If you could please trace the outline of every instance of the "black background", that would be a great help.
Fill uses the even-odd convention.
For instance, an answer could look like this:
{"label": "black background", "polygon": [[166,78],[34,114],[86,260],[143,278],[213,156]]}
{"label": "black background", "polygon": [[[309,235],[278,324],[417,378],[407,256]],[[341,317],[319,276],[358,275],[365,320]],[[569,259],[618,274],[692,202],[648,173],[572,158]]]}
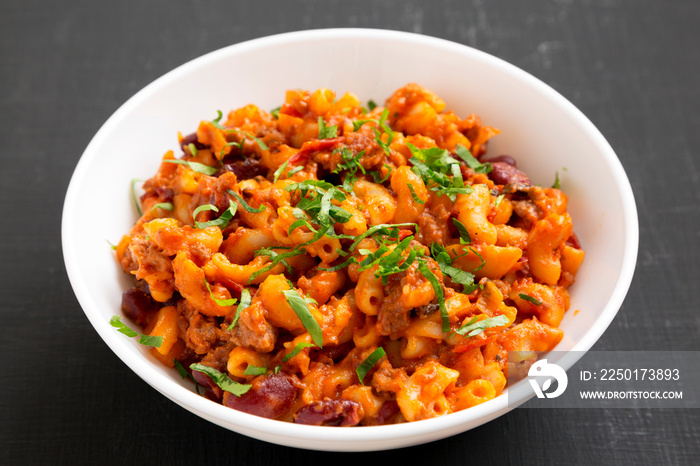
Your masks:
{"label": "black background", "polygon": [[[509,61],[548,83],[582,110],[604,134],[620,158],[633,186],[640,217],[640,249],[635,278],[621,311],[594,348],[600,350],[700,350],[700,311],[698,304],[700,201],[700,2],[692,0],[546,0],[336,1],[208,1],[188,2],[131,0],[103,1],[0,0],[0,347],[3,381],[0,391],[0,464],[308,464],[337,460],[339,454],[306,451],[263,443],[217,427],[176,406],[139,379],[105,345],[83,315],[66,277],[60,245],[60,225],[63,197],[75,165],[94,133],[125,100],[156,78],[192,58],[230,44],[280,32],[327,27],[369,27],[417,32],[464,43]],[[518,409],[479,428],[445,440],[395,451],[349,454],[351,462],[409,462],[441,464],[695,464],[700,454],[700,410]]]}

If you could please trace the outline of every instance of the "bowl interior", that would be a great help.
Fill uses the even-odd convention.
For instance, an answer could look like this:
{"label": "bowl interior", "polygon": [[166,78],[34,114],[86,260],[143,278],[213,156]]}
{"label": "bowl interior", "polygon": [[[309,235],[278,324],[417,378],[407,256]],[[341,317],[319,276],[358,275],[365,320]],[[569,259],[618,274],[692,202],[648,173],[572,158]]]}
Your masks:
{"label": "bowl interior", "polygon": [[501,397],[472,409],[439,418],[405,425],[350,429],[312,428],[258,418],[224,408],[197,396],[179,376],[151,359],[141,346],[117,333],[107,324],[111,316],[119,313],[120,294],[130,283],[119,267],[107,242],[116,244],[137,219],[128,188],[131,179],[148,179],[157,169],[162,155],[168,150],[177,150],[177,130],[185,134],[195,130],[199,122],[251,102],[268,111],[282,103],[286,89],[328,87],[339,95],[352,91],[364,101],[371,99],[381,103],[397,88],[414,81],[436,92],[457,115],[479,114],[483,122],[503,131],[490,142],[489,155],[511,154],[536,184],[551,185],[558,171],[562,188],[568,195],[574,228],[586,253],[585,262],[571,290],[571,308],[561,325],[566,337],[556,350],[587,350],[601,335],[618,310],[631,281],[636,256],[638,231],[635,206],[628,180],[614,152],[593,125],[564,98],[532,76],[496,58],[462,45],[417,35],[377,30],[320,30],[274,36],[228,47],[187,63],[146,87],[118,110],[99,131],[82,156],[74,174],[65,200],[62,235],[65,260],[72,286],[89,320],[114,352],[149,384],[186,408],[224,427],[271,442],[308,448],[346,450],[368,450],[409,445],[442,438],[481,424],[513,408]]}

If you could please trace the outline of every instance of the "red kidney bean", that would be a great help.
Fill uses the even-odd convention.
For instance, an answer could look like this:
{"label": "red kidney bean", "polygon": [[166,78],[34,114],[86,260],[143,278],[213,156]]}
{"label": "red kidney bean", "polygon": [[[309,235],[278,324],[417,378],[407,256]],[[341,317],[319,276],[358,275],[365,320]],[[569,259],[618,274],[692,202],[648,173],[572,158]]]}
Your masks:
{"label": "red kidney bean", "polygon": [[194,144],[197,149],[202,149],[206,148],[206,146],[198,141],[197,135],[196,133],[192,133],[183,137],[183,138],[180,143],[181,149],[182,147],[184,152],[184,147],[188,146],[190,144]]}
{"label": "red kidney bean", "polygon": [[223,396],[223,391],[209,376],[204,373],[199,371],[193,370],[192,375],[198,385],[204,386],[206,390],[204,396],[215,401],[220,401]]}
{"label": "red kidney bean", "polygon": [[342,399],[329,399],[327,400],[317,401],[303,407],[294,415],[294,423],[323,426],[355,426],[362,420],[363,412],[361,405],[355,401]]}
{"label": "red kidney bean", "polygon": [[336,363],[343,359],[355,346],[353,342],[351,341],[338,345],[324,345],[322,349],[317,351],[317,354],[321,354],[331,359]]}
{"label": "red kidney bean", "polygon": [[526,185],[528,186],[532,184],[529,178],[525,173],[514,166],[504,162],[492,162],[493,169],[488,176],[495,184],[504,185],[512,183]]}
{"label": "red kidney bean", "polygon": [[227,392],[224,395],[224,403],[227,407],[262,417],[273,419],[278,418],[290,409],[295,399],[298,390],[291,377],[284,374],[274,374],[269,376],[260,376],[253,380],[251,389],[240,397]]}
{"label": "red kidney bean", "polygon": [[132,288],[122,293],[121,307],[122,311],[127,318],[138,325],[143,326],[147,324],[153,316],[159,309],[159,305],[149,296],[141,290],[137,288]]}
{"label": "red kidney bean", "polygon": [[232,162],[224,164],[214,176],[219,176],[227,172],[233,172],[239,180],[255,178],[257,176],[265,176],[267,173],[267,169],[261,164],[259,160],[251,157],[240,160],[236,160]]}
{"label": "red kidney bean", "polygon": [[505,163],[512,166],[517,167],[517,163],[515,159],[513,157],[503,154],[505,155],[501,155],[489,158],[484,158],[480,160],[483,163],[494,163],[498,162]]}
{"label": "red kidney bean", "polygon": [[399,414],[400,410],[397,401],[385,401],[380,407],[376,417],[373,421],[373,425],[382,425],[389,424],[393,423],[395,418]]}
{"label": "red kidney bean", "polygon": [[576,234],[577,233],[572,233],[570,237],[567,239],[566,244],[576,249],[581,249],[580,241],[579,240]]}

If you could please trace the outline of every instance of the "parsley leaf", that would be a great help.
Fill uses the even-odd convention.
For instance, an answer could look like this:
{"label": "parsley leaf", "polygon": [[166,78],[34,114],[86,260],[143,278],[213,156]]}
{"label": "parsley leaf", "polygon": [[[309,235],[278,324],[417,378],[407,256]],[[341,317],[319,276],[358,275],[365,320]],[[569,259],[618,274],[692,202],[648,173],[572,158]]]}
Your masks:
{"label": "parsley leaf", "polygon": [[136,183],[142,182],[144,180],[136,179],[132,179],[130,183],[130,187],[132,200],[137,211],[140,216],[144,215],[139,201],[136,192]]}
{"label": "parsley leaf", "polygon": [[420,204],[425,204],[426,201],[422,199],[417,195],[413,186],[410,182],[408,185],[408,187],[412,197],[413,201]]}
{"label": "parsley leaf", "polygon": [[560,189],[560,181],[558,173],[558,171],[556,171],[555,174],[555,181],[553,185],[552,184],[552,188],[559,189]]}
{"label": "parsley leaf", "polygon": [[241,312],[250,306],[252,301],[250,290],[248,288],[244,288],[241,293],[241,299],[239,305],[238,305],[233,319],[231,323],[227,328],[227,330],[231,330],[235,327],[240,317]]}
{"label": "parsley leaf", "polygon": [[526,294],[520,293],[519,296],[520,298],[533,304],[538,306],[544,303],[540,300],[536,298]]}
{"label": "parsley leaf", "polygon": [[317,346],[321,349],[323,342],[323,338],[322,331],[318,323],[312,315],[307,303],[297,291],[293,289],[289,290],[283,290],[282,293],[285,297],[289,305],[301,321],[303,325],[309,333],[312,339]]}
{"label": "parsley leaf", "polygon": [[460,235],[460,244],[471,244],[471,239],[467,229],[465,225],[456,218],[453,217],[452,220],[453,224],[457,229]]}
{"label": "parsley leaf", "polygon": [[158,203],[154,205],[151,209],[151,211],[152,211],[159,208],[170,211],[173,211],[174,207],[173,203],[168,202],[164,202],[162,203]]}
{"label": "parsley leaf", "polygon": [[326,126],[323,118],[319,116],[318,119],[318,126],[319,130],[318,139],[326,139],[333,138],[337,137],[337,132],[338,128],[336,125],[330,126]]}
{"label": "parsley leaf", "polygon": [[431,246],[431,254],[440,268],[443,274],[448,276],[456,283],[463,286],[463,293],[468,294],[474,291],[476,288],[474,281],[474,274],[455,267],[452,264],[452,258],[443,245],[434,242]]}
{"label": "parsley leaf", "polygon": [[261,205],[256,209],[252,207],[239,195],[233,191],[229,189],[227,192],[235,197],[243,208],[248,212],[251,213],[260,213],[264,211],[265,209],[265,205]]}
{"label": "parsley leaf", "polygon": [[272,258],[272,261],[266,266],[253,273],[249,278],[247,283],[250,283],[263,274],[273,269],[277,264],[282,263],[290,274],[292,269],[285,259],[307,253],[305,249],[301,247],[281,254],[269,248],[262,248],[255,251],[255,256],[268,256]]}
{"label": "parsley leaf", "polygon": [[378,347],[360,364],[356,370],[357,375],[361,384],[364,385],[364,379],[369,372],[376,364],[382,357],[386,356],[385,350],[381,347]]}
{"label": "parsley leaf", "polygon": [[199,229],[203,229],[212,226],[217,226],[223,230],[228,224],[235,214],[238,206],[235,202],[229,200],[229,207],[219,218],[205,222],[199,222],[195,219],[200,212],[210,210],[218,213],[218,208],[211,204],[206,204],[198,206],[193,212],[193,218],[195,221],[195,226]]}
{"label": "parsley leaf", "polygon": [[122,322],[120,316],[115,315],[109,321],[110,325],[117,329],[121,333],[131,338],[134,337],[139,337],[138,343],[147,346],[152,346],[157,348],[161,346],[163,339],[161,336],[153,336],[141,334],[133,330]]}
{"label": "parsley leaf", "polygon": [[231,306],[236,304],[237,300],[236,298],[224,299],[219,299],[215,297],[208,282],[205,280],[204,282],[206,287],[209,292],[211,299],[215,301],[219,306]]}
{"label": "parsley leaf", "polygon": [[418,266],[421,273],[430,283],[434,291],[439,304],[442,323],[442,331],[445,332],[449,331],[450,327],[449,315],[445,303],[444,291],[437,277],[427,265],[425,261],[420,261]]}
{"label": "parsley leaf", "polygon": [[471,153],[467,148],[462,145],[458,144],[455,148],[455,153],[463,160],[467,163],[467,165],[477,173],[487,174],[493,170],[493,167],[491,163],[482,163],[477,160]]}
{"label": "parsley leaf", "polygon": [[411,152],[412,156],[409,160],[413,166],[412,170],[423,179],[426,186],[431,190],[449,196],[454,203],[457,194],[470,194],[474,189],[465,185],[461,172],[459,161],[449,155],[449,151],[435,147],[423,149],[419,149],[412,144],[407,143],[407,146]]}
{"label": "parsley leaf", "polygon": [[508,317],[504,315],[497,315],[499,316],[489,317],[482,320],[477,320],[479,317],[475,317],[468,322],[462,325],[459,329],[454,333],[469,337],[475,336],[483,332],[487,328],[503,326],[509,323]]}
{"label": "parsley leaf", "polygon": [[251,365],[249,364],[244,371],[244,375],[254,375],[254,376],[266,374],[267,370],[267,368],[266,367],[262,367]]}
{"label": "parsley leaf", "polygon": [[182,164],[187,166],[195,172],[211,176],[215,174],[218,170],[218,168],[209,166],[198,162],[194,162],[177,159],[169,159],[162,161],[168,163]]}
{"label": "parsley leaf", "polygon": [[302,350],[308,347],[310,347],[317,346],[312,343],[303,342],[299,342],[295,346],[293,350],[287,354],[282,358],[281,362],[284,363],[288,361],[299,354]]}
{"label": "parsley leaf", "polygon": [[242,395],[249,391],[252,385],[248,384],[241,384],[229,378],[229,376],[215,369],[200,363],[195,363],[190,366],[190,370],[201,372],[207,375],[223,390],[238,396]]}

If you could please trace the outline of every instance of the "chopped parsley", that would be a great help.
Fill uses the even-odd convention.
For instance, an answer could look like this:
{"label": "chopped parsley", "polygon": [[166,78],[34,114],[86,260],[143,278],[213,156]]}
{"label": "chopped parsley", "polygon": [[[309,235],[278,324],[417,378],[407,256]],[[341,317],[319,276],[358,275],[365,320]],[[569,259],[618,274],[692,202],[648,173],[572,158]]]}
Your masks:
{"label": "chopped parsley", "polygon": [[435,147],[423,149],[419,149],[412,144],[407,143],[407,146],[411,152],[412,156],[409,160],[413,166],[412,171],[422,178],[427,188],[440,194],[449,196],[450,200],[454,203],[457,194],[468,194],[474,191],[472,187],[465,185],[460,166],[460,162],[449,155],[449,151]]}
{"label": "chopped parsley", "polygon": [[196,145],[193,143],[189,143],[188,146],[188,148],[192,156],[195,157],[198,155],[198,151]]}
{"label": "chopped parsley", "polygon": [[292,289],[290,290],[283,290],[282,293],[290,306],[302,323],[304,327],[309,333],[312,339],[317,346],[321,349],[323,342],[323,338],[322,331],[318,323],[313,316],[306,301],[296,290]]}
{"label": "chopped parsley", "polygon": [[215,297],[208,282],[205,280],[204,282],[207,289],[212,300],[213,300],[220,306],[231,306],[236,304],[237,300],[236,298],[224,299],[219,299]]}
{"label": "chopped parsley", "polygon": [[444,291],[437,277],[424,261],[420,261],[418,264],[418,268],[421,273],[428,281],[431,285],[435,293],[439,305],[442,324],[442,332],[449,332],[450,326],[449,315],[445,303]]}
{"label": "chopped parsley", "polygon": [[241,299],[239,305],[238,305],[233,319],[231,323],[227,328],[227,330],[232,330],[236,325],[240,317],[241,312],[250,306],[252,301],[250,290],[248,288],[244,288],[241,293]]}
{"label": "chopped parsley", "polygon": [[378,347],[356,368],[356,373],[361,384],[364,385],[364,379],[369,372],[379,361],[382,357],[386,356],[385,350],[381,347]]}
{"label": "chopped parsley", "polygon": [[408,187],[412,197],[413,201],[419,204],[425,204],[426,201],[421,199],[416,193],[414,188],[412,184],[410,183],[409,182]]}
{"label": "chopped parsley", "polygon": [[477,160],[466,147],[459,144],[455,146],[455,154],[465,161],[467,165],[477,173],[487,174],[493,170],[493,167],[491,163],[482,163]]}
{"label": "chopped parsley", "polygon": [[218,170],[218,168],[209,166],[198,162],[187,161],[179,159],[170,159],[166,160],[163,160],[163,162],[170,163],[185,165],[194,171],[198,173],[204,174],[210,176],[214,175]]}
{"label": "chopped parsley", "polygon": [[358,177],[357,174],[358,171],[363,174],[367,173],[360,161],[365,152],[364,150],[356,154],[353,153],[351,149],[344,147],[339,149],[335,149],[333,153],[339,153],[343,162],[338,164],[332,172],[333,173],[339,173],[344,170],[345,174],[342,189],[351,194],[354,184]]}
{"label": "chopped parsley", "polygon": [[115,328],[121,333],[131,338],[139,336],[138,343],[139,343],[145,346],[160,347],[162,343],[163,339],[161,336],[153,336],[141,334],[133,330],[122,322],[120,316],[114,315],[109,322],[111,326]]}
{"label": "chopped parsley", "polygon": [[538,306],[544,303],[540,300],[527,294],[521,293],[519,295],[520,299],[522,299],[531,303]]}
{"label": "chopped parsley", "polygon": [[136,179],[132,179],[130,183],[130,187],[132,200],[135,207],[140,217],[141,216],[143,215],[143,212],[139,201],[136,192],[136,184],[143,181],[144,180]]}
{"label": "chopped parsley", "polygon": [[303,248],[296,248],[293,250],[283,253],[279,253],[270,248],[262,248],[255,251],[255,256],[268,256],[272,258],[271,262],[269,264],[250,275],[247,283],[250,283],[263,274],[268,272],[281,262],[284,265],[288,272],[292,273],[292,268],[286,261],[288,258],[304,254],[306,254],[306,250]]}
{"label": "chopped parsley", "polygon": [[434,258],[443,274],[451,278],[455,283],[463,286],[463,293],[468,294],[472,293],[475,290],[477,286],[474,282],[475,277],[473,273],[463,270],[452,265],[453,260],[450,255],[446,250],[444,246],[438,243],[432,243],[431,248],[431,255]]}
{"label": "chopped parsley", "polygon": [[250,213],[260,213],[265,210],[265,206],[261,205],[256,209],[252,207],[239,195],[230,189],[226,191],[236,198],[239,203],[243,209]]}
{"label": "chopped parsley", "polygon": [[[268,147],[262,140],[248,132],[232,128],[228,128],[220,124],[223,115],[221,111],[217,109],[217,118],[216,118],[210,122],[217,128],[226,132],[238,133],[244,136],[244,138],[249,138],[256,142],[263,151],[267,151]],[[240,147],[240,143],[236,143],[239,147]]]}
{"label": "chopped parsley", "polygon": [[336,125],[330,126],[326,126],[323,118],[319,116],[318,119],[318,126],[319,130],[318,139],[326,139],[333,138],[337,137],[337,132],[338,128]]}
{"label": "chopped parsley", "polygon": [[174,206],[172,203],[168,202],[164,202],[162,203],[158,203],[154,205],[151,209],[151,211],[152,211],[159,208],[165,210],[172,211],[174,210]]}
{"label": "chopped parsley", "polygon": [[195,363],[190,366],[190,370],[201,372],[208,376],[223,390],[233,394],[236,396],[240,396],[249,391],[252,385],[248,384],[241,384],[229,378],[229,376],[215,369],[200,363]]}
{"label": "chopped parsley", "polygon": [[252,365],[248,365],[244,371],[244,375],[251,375],[255,376],[262,375],[266,374],[267,370],[267,368],[265,367],[261,367]]}
{"label": "chopped parsley", "polygon": [[453,224],[457,229],[459,233],[460,237],[460,244],[471,244],[471,239],[467,229],[465,225],[456,218],[453,217],[452,220]]}
{"label": "chopped parsley", "polygon": [[295,346],[292,351],[288,353],[282,358],[281,363],[284,363],[288,361],[299,354],[302,350],[308,347],[310,347],[317,346],[312,343],[302,342],[298,342]]}
{"label": "chopped parsley", "polygon": [[223,230],[229,223],[237,211],[238,204],[232,201],[229,201],[229,207],[219,218],[205,222],[198,222],[196,219],[198,214],[204,211],[211,211],[218,212],[219,210],[217,207],[211,204],[206,204],[198,206],[193,212],[193,218],[195,222],[195,226],[199,229],[203,229],[212,226],[218,226]]}
{"label": "chopped parsley", "polygon": [[504,315],[497,315],[499,316],[489,317],[482,320],[478,320],[478,317],[475,317],[468,322],[462,325],[455,333],[461,335],[469,337],[475,336],[483,332],[487,328],[497,327],[507,325],[509,321],[508,317]]}

